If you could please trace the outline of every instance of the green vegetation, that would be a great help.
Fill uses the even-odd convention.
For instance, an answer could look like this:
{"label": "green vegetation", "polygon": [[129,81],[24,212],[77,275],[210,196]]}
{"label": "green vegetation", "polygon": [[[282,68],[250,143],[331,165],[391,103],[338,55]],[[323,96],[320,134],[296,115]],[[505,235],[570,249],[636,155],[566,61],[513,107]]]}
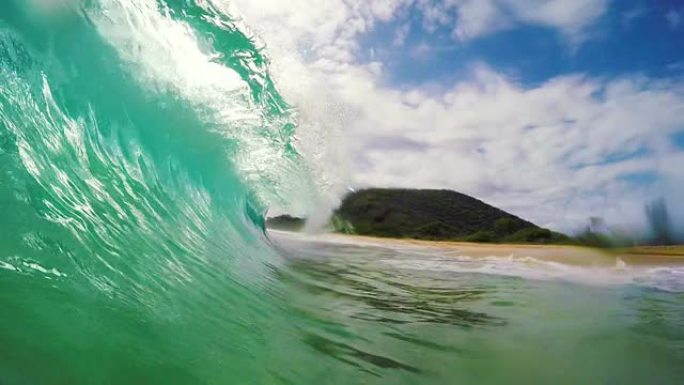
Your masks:
{"label": "green vegetation", "polygon": [[[673,244],[674,235],[664,200],[657,201],[646,207],[647,218],[652,227],[653,239],[641,239],[627,232],[608,228],[601,218],[593,217],[584,231],[577,236],[572,237],[546,229],[471,197],[454,191],[443,190],[387,189],[373,188],[354,192],[348,195],[331,218],[329,226],[332,230],[340,233],[393,238],[406,238],[426,240],[521,244],[552,244],[573,245],[612,249],[630,248],[640,244],[655,245]],[[304,227],[305,219],[285,215],[267,219],[267,227],[280,230],[299,231]]]}
{"label": "green vegetation", "polygon": [[575,237],[575,241],[579,244],[586,246],[598,248],[613,248],[624,245],[619,241],[608,235],[601,233],[592,231],[588,229]]}
{"label": "green vegetation", "polygon": [[[454,191],[440,190],[379,189],[375,188],[355,192],[347,196],[335,214],[332,223],[337,231],[362,235],[383,237],[478,242],[523,243],[572,243],[572,239],[564,235],[540,228],[532,223],[494,207],[474,198]],[[344,228],[337,227],[341,223],[345,224]]]}
{"label": "green vegetation", "polygon": [[649,243],[656,245],[675,245],[676,243],[675,236],[666,202],[663,198],[660,198],[645,206],[645,208],[647,219],[652,229],[653,237]]}
{"label": "green vegetation", "polygon": [[306,223],[306,220],[301,218],[295,217],[288,215],[280,215],[282,216],[273,217],[266,219],[266,226],[272,229],[290,231],[299,231],[303,229]]}

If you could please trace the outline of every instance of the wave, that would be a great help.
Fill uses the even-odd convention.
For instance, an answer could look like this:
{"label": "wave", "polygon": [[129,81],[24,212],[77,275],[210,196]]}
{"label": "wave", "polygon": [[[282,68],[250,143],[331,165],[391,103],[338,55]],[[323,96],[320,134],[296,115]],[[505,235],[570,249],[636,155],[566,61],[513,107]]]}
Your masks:
{"label": "wave", "polygon": [[[11,210],[3,215],[3,224],[17,251],[5,251],[5,262],[35,253],[36,244],[59,242],[94,256],[105,270],[116,271],[113,260],[127,258],[130,249],[140,248],[141,253],[176,255],[176,249],[195,255],[210,242],[223,238],[231,239],[227,252],[259,237],[267,204],[285,204],[297,195],[315,194],[315,185],[293,143],[296,124],[293,111],[276,89],[268,71],[268,59],[246,30],[214,1],[138,1],[34,2],[3,2],[0,19],[0,129],[2,166],[2,202]],[[80,259],[72,255],[60,264],[69,265]],[[45,12],[37,12],[35,4],[63,4],[41,8]],[[69,266],[72,270],[81,271],[84,266]]]}
{"label": "wave", "polygon": [[[12,383],[49,383],[60,377],[73,384],[89,378],[76,370],[66,373],[28,371],[31,356],[42,354],[60,362],[62,352],[78,353],[99,344],[104,357],[88,359],[94,367],[107,368],[106,351],[137,355],[138,359],[126,363],[141,366],[119,375],[115,365],[101,373],[112,383],[137,383],[135,373],[161,373],[176,382],[192,383],[203,370],[215,369],[218,353],[232,358],[221,366],[228,373],[256,373],[269,359],[263,337],[267,330],[285,330],[283,315],[271,269],[280,262],[263,232],[266,207],[310,201],[318,193],[308,165],[296,149],[296,115],[277,89],[269,73],[269,61],[256,39],[221,3],[213,1],[140,0],[16,1],[0,2],[0,206],[0,292],[4,318],[0,323],[0,344],[16,361],[0,363],[1,376]],[[27,334],[44,343],[37,345],[21,340]],[[188,359],[208,362],[187,367]],[[72,363],[81,360],[82,354],[70,357]]]}

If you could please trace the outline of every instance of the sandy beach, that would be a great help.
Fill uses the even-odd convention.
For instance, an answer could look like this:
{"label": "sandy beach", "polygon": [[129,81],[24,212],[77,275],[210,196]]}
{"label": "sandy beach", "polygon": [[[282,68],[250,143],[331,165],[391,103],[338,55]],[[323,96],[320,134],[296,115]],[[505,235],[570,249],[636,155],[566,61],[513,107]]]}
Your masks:
{"label": "sandy beach", "polygon": [[684,246],[649,246],[621,249],[598,249],[574,246],[556,245],[495,244],[488,244],[476,243],[385,238],[327,233],[323,234],[312,234],[290,233],[315,241],[356,244],[381,247],[432,249],[442,255],[465,256],[476,258],[481,257],[502,256],[520,258],[526,257],[569,265],[605,267],[614,266],[621,261],[628,265],[643,266],[671,266],[684,265]]}

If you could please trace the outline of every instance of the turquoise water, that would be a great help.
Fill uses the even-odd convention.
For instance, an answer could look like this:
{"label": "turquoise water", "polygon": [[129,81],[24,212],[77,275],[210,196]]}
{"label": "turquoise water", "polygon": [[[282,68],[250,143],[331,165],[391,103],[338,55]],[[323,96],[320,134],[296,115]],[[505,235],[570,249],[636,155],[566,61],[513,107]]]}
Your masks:
{"label": "turquoise water", "polygon": [[601,269],[566,266],[522,257],[516,260],[508,256],[481,258],[455,257],[452,251],[418,246],[380,246],[280,234],[273,237],[281,252],[288,256],[288,264],[281,274],[290,304],[301,317],[298,323],[303,342],[322,355],[305,373],[327,373],[318,380],[294,383],[359,384],[678,384],[684,380],[684,300],[681,268],[630,267]]}
{"label": "turquoise water", "polygon": [[516,270],[514,266],[496,263],[484,270],[423,250],[412,251],[266,236],[262,221],[268,206],[298,205],[317,199],[316,184],[295,145],[296,113],[278,92],[269,73],[269,58],[247,29],[215,1],[91,0],[87,1],[7,0],[0,3],[0,338],[0,384],[437,384],[454,383],[509,384],[586,383],[609,384],[671,384],[683,382],[683,303],[680,270],[652,271],[606,286],[561,279],[578,273],[561,272],[550,278],[533,274],[501,275],[499,269]]}

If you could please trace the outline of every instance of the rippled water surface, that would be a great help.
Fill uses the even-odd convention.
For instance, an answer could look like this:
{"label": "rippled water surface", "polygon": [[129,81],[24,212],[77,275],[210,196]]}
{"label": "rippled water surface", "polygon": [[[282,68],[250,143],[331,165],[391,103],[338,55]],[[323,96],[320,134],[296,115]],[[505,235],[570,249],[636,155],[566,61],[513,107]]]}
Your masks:
{"label": "rippled water surface", "polygon": [[[418,248],[404,249],[304,241],[282,236],[275,238],[288,256],[286,268],[278,275],[285,284],[288,301],[295,312],[301,341],[320,355],[310,370],[320,373],[323,383],[492,384],[673,384],[684,381],[684,297],[682,293],[663,291],[636,284],[586,285],[558,280],[535,280],[520,277],[458,272],[459,264],[465,271],[471,268],[465,263],[446,259],[433,251]],[[429,270],[405,263],[420,259]]]}

